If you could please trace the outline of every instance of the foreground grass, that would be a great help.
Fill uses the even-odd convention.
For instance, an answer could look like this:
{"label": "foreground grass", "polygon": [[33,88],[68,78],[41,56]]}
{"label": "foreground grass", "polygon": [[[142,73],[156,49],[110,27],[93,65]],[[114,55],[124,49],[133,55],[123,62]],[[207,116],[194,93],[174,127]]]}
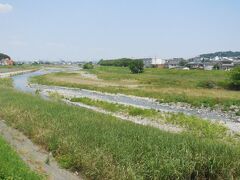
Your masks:
{"label": "foreground grass", "polygon": [[65,167],[74,170],[80,171],[88,177],[92,179],[181,179],[200,178],[223,179],[240,178],[240,146],[235,144],[225,143],[212,138],[199,138],[186,134],[173,134],[161,131],[157,129],[143,126],[120,120],[110,116],[105,115],[81,108],[69,106],[61,103],[42,100],[40,97],[36,97],[18,92],[10,88],[6,88],[0,87],[0,117],[4,118],[8,123],[22,131],[34,141],[53,153],[57,160]]}
{"label": "foreground grass", "polygon": [[71,101],[74,102],[79,102],[88,105],[97,107],[111,112],[118,113],[123,113],[127,115],[133,116],[137,116],[145,118],[148,118],[154,121],[161,123],[168,123],[180,126],[187,130],[183,133],[185,133],[196,136],[196,137],[205,138],[209,138],[219,140],[229,141],[230,137],[228,133],[228,129],[224,126],[218,123],[215,123],[192,116],[188,116],[181,113],[176,114],[170,113],[162,113],[152,109],[143,109],[131,106],[129,106],[98,100],[94,100],[89,98],[83,97],[81,98],[72,98]]}
{"label": "foreground grass", "polygon": [[42,179],[42,177],[31,171],[27,166],[20,158],[14,150],[0,137],[0,179],[15,179],[13,180],[22,179],[28,179],[35,180]]}
{"label": "foreground grass", "polygon": [[60,73],[50,74],[33,78],[33,82],[49,85],[55,85],[71,87],[83,88],[87,89],[113,93],[120,93],[145,97],[155,98],[160,102],[185,102],[197,107],[202,106],[214,108],[214,106],[219,105],[225,110],[229,110],[231,106],[240,106],[240,93],[236,91],[231,91],[223,88],[226,86],[228,77],[227,72],[223,71],[209,71],[193,70],[189,71],[161,69],[146,69],[143,74],[131,74],[127,68],[113,67],[98,67],[87,72],[95,74],[100,78],[97,80],[83,78],[77,73]]}

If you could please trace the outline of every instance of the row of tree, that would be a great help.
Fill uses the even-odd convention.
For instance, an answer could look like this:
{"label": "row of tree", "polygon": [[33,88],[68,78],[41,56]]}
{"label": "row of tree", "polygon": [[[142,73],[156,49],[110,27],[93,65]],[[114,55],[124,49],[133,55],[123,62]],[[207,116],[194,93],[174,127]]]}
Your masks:
{"label": "row of tree", "polygon": [[103,59],[99,61],[99,62],[98,64],[102,66],[114,66],[123,67],[127,67],[134,61],[135,61],[134,59],[126,58],[122,58],[120,59],[104,60]]}
{"label": "row of tree", "polygon": [[143,60],[139,59],[122,58],[121,59],[107,60],[100,60],[98,64],[102,66],[110,66],[125,67],[129,67],[129,69],[130,69],[132,73],[142,73],[144,70],[144,65]]}

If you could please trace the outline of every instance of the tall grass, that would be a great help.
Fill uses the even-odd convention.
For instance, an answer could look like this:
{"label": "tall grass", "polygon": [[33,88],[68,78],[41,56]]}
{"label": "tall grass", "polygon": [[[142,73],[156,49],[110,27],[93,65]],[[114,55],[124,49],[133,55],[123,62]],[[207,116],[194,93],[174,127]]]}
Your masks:
{"label": "tall grass", "polygon": [[83,103],[87,105],[98,107],[111,112],[119,112],[124,113],[128,115],[135,116],[150,117],[154,118],[155,117],[160,117],[160,115],[157,111],[150,109],[143,109],[131,106],[123,105],[115,103],[105,102],[107,101],[95,100],[89,98],[83,97],[81,98],[72,98],[71,101],[74,102],[79,102]]}
{"label": "tall grass", "polygon": [[159,123],[168,123],[172,124],[177,125],[184,128],[186,130],[183,132],[197,137],[204,138],[209,138],[219,140],[229,141],[231,138],[226,127],[218,123],[214,123],[207,120],[204,120],[200,118],[192,116],[188,116],[181,113],[176,114],[172,113],[167,113],[159,112],[155,110],[151,109],[143,109],[131,106],[129,106],[98,100],[94,100],[89,98],[83,97],[81,98],[72,98],[71,101],[75,102],[79,102],[92,106],[98,107],[105,110],[112,112],[124,113],[124,114],[132,116],[137,116],[145,118],[148,118]]}
{"label": "tall grass", "polygon": [[15,179],[17,180],[24,179],[39,180],[43,178],[30,170],[30,169],[22,160],[12,148],[4,141],[2,137],[0,137],[0,179],[7,180]]}
{"label": "tall grass", "polygon": [[228,143],[224,143],[215,139],[207,138],[199,138],[186,134],[172,134],[167,132],[163,132],[157,129],[143,126],[120,120],[109,115],[105,115],[81,108],[73,107],[57,102],[46,101],[38,97],[17,92],[9,88],[0,88],[0,117],[4,118],[8,123],[22,131],[34,141],[53,153],[61,165],[72,170],[80,171],[91,179],[188,179],[192,178],[211,179],[223,179],[240,178],[240,146]]}

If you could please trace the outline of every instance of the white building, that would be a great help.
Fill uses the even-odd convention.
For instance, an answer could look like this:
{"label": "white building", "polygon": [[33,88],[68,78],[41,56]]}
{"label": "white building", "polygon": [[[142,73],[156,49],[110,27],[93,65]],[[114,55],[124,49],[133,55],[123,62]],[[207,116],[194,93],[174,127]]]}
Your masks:
{"label": "white building", "polygon": [[164,66],[166,62],[165,60],[158,58],[144,58],[143,61],[145,67],[160,67],[158,68],[164,67]]}

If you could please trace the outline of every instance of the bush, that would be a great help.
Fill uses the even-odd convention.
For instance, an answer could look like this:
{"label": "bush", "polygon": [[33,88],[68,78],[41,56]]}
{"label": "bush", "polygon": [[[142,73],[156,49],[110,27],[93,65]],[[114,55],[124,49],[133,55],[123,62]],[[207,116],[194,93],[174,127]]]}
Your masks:
{"label": "bush", "polygon": [[216,83],[213,81],[209,80],[207,81],[203,81],[199,83],[198,82],[198,87],[212,89],[217,87]]}
{"label": "bush", "polygon": [[139,73],[143,73],[144,69],[144,64],[142,60],[137,60],[133,61],[129,66],[129,70],[130,69],[132,73],[136,74]]}
{"label": "bush", "polygon": [[240,90],[240,66],[239,66],[237,67],[236,67],[230,71],[230,88],[234,90]]}
{"label": "bush", "polygon": [[93,62],[88,62],[90,63],[87,63],[83,65],[83,69],[93,69],[94,67],[92,63]]}

